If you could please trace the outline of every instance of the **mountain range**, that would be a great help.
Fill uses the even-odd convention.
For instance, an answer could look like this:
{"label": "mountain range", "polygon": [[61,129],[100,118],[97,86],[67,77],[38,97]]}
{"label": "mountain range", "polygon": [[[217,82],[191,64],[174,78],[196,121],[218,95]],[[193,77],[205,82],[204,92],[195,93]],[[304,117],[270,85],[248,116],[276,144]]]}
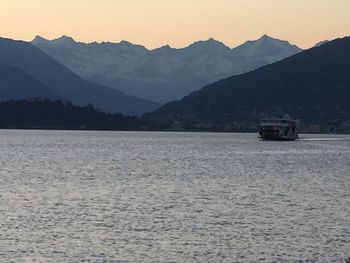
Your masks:
{"label": "mountain range", "polygon": [[128,95],[116,90],[102,85],[98,85],[82,78],[58,62],[40,49],[28,42],[11,40],[11,39],[0,38],[0,99],[23,99],[29,97],[40,97],[62,99],[78,105],[84,106],[89,103],[100,109],[105,111],[118,112],[131,115],[139,115],[157,108],[160,104],[147,100],[141,99]]}
{"label": "mountain range", "polygon": [[284,114],[289,114],[294,117],[301,118],[304,124],[317,124],[341,126],[350,124],[350,36],[328,42],[295,55],[278,62],[267,65],[247,73],[227,78],[206,86],[200,90],[194,92],[180,100],[171,102],[145,116],[154,120],[165,122],[177,122],[194,125],[225,125],[238,126],[256,124],[260,118],[275,116],[279,117]]}
{"label": "mountain range", "polygon": [[31,43],[39,48],[81,77],[92,82],[111,87],[130,95],[162,103],[181,98],[191,92],[199,89],[205,85],[226,77],[239,74],[253,70],[261,66],[278,61],[302,51],[299,47],[286,42],[265,35],[254,41],[249,41],[233,49],[212,38],[206,41],[198,41],[184,48],[172,48],[168,45],[156,49],[150,50],[140,45],[135,45],[125,41],[119,43],[101,42],[85,43],[77,42],[71,37],[63,36],[57,39],[50,41],[39,36],[34,39]]}

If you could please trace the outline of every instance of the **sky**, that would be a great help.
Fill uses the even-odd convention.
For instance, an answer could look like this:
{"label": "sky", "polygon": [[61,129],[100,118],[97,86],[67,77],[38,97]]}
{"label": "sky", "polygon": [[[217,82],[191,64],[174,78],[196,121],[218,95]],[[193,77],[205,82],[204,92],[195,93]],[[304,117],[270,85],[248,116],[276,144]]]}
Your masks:
{"label": "sky", "polygon": [[302,48],[308,48],[320,41],[350,35],[350,0],[0,0],[0,36],[14,39],[31,40],[37,35],[50,39],[58,38],[62,35],[68,35],[79,41],[86,42],[103,41],[118,42],[125,40],[136,44],[140,44],[152,49],[168,44],[173,47],[184,47],[198,40],[205,40],[212,37],[233,48],[247,40],[257,39],[264,34],[288,41]]}

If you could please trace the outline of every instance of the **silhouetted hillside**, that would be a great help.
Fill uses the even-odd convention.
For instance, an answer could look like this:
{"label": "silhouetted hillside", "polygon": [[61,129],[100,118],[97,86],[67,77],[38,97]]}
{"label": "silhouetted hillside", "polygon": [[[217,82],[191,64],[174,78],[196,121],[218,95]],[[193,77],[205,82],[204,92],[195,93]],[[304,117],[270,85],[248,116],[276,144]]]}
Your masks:
{"label": "silhouetted hillside", "polygon": [[0,100],[16,100],[37,97],[55,99],[57,99],[61,97],[53,91],[44,86],[41,82],[35,79],[28,74],[14,67],[6,65],[0,65]]}
{"label": "silhouetted hillside", "polygon": [[75,106],[69,103],[65,103],[59,100],[55,101],[43,100],[23,100],[19,101],[8,101],[0,102],[0,128],[47,129],[77,129],[100,130],[140,130],[145,125],[143,121],[136,117],[131,117],[120,114],[116,114],[104,113],[97,110],[91,105],[82,107]]}
{"label": "silhouetted hillside", "polygon": [[178,121],[192,125],[205,124],[238,125],[246,125],[255,124],[261,117],[272,116],[279,116],[284,113],[288,113],[294,117],[301,118],[304,123],[340,125],[350,121],[350,38],[345,38],[332,41],[321,46],[313,48],[276,63],[262,67],[252,72],[228,78],[207,86],[198,91],[191,94],[181,100],[172,102],[165,105],[146,117],[162,121]]}

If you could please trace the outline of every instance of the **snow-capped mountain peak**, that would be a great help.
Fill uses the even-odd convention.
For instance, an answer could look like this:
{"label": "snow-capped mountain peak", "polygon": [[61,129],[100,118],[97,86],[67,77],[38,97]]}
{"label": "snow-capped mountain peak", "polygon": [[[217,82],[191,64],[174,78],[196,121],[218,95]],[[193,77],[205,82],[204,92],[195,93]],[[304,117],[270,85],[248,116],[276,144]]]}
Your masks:
{"label": "snow-capped mountain peak", "polygon": [[215,38],[208,38],[210,39],[206,40],[197,41],[187,47],[188,48],[199,48],[204,49],[208,48],[212,49],[215,48],[219,48],[230,49],[225,44],[219,41],[214,39]]}
{"label": "snow-capped mountain peak", "polygon": [[50,43],[50,40],[44,38],[38,35],[32,40],[32,41],[31,43],[35,45],[45,43]]}
{"label": "snow-capped mountain peak", "polygon": [[53,43],[58,44],[76,44],[77,42],[71,37],[64,35],[56,39],[52,40]]}

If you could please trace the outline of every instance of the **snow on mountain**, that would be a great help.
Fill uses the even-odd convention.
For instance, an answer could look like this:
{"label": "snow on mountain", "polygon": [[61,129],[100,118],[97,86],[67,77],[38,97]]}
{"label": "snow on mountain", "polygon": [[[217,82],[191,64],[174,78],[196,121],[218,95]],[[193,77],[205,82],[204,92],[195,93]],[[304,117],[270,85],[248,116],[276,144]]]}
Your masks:
{"label": "snow on mountain", "polygon": [[[117,112],[132,115],[139,115],[153,110],[160,105],[152,101],[140,99],[133,96],[127,95],[119,91],[102,85],[98,85],[82,78],[57,61],[37,47],[25,41],[18,41],[4,38],[0,38],[0,65],[6,65],[12,67],[3,69],[2,84],[6,84],[14,90],[9,90],[4,87],[2,89],[3,98],[8,97],[22,98],[30,95],[53,98],[60,98],[77,105],[84,106],[91,102],[96,108],[106,111]],[[73,43],[71,39],[67,38],[61,38],[57,46],[68,45],[70,46],[64,49],[66,53],[74,54],[70,48]]]}
{"label": "snow on mountain", "polygon": [[204,41],[198,41],[184,48],[175,49],[167,45],[153,50],[149,50],[142,46],[123,41],[119,43],[102,42],[84,43],[74,41],[71,37],[63,36],[57,39],[50,41],[38,36],[31,42],[76,73],[84,78],[122,91],[131,95],[156,101],[163,103],[174,99],[178,99],[191,92],[200,88],[204,85],[232,75],[240,74],[295,54],[301,51],[298,47],[287,42],[264,35],[259,40],[249,41],[238,47],[232,49],[212,38]]}
{"label": "snow on mountain", "polygon": [[38,35],[31,41],[32,44],[37,45],[48,43],[51,41],[49,40],[44,38]]}

